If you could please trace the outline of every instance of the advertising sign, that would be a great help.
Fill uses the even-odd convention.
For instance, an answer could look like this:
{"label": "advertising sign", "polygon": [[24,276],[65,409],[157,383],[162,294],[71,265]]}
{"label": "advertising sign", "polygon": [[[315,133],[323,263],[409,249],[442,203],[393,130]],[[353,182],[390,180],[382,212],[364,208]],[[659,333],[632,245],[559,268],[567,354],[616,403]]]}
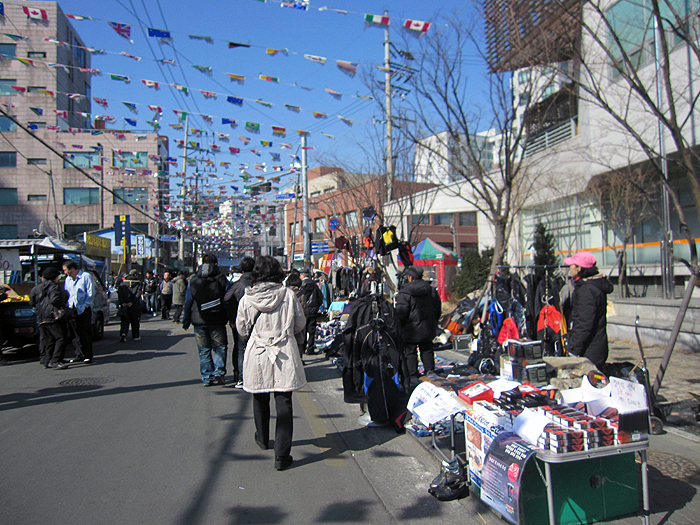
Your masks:
{"label": "advertising sign", "polygon": [[131,234],[130,225],[130,215],[114,215],[114,221],[115,243],[124,246],[130,246],[130,238]]}
{"label": "advertising sign", "polygon": [[19,255],[19,250],[15,249],[2,249],[0,252],[0,270],[5,271],[22,271]]}
{"label": "advertising sign", "polygon": [[111,257],[111,239],[88,233],[85,234],[86,254],[88,256]]}
{"label": "advertising sign", "polygon": [[146,257],[145,236],[141,235],[138,235],[137,237],[136,235],[136,255],[139,257]]}

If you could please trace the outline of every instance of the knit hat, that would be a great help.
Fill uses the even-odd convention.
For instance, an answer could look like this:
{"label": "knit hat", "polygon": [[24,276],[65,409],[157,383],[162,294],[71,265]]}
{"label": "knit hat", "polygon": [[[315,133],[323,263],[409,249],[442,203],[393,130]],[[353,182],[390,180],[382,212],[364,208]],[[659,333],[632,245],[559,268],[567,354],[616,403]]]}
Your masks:
{"label": "knit hat", "polygon": [[415,266],[410,266],[407,271],[407,275],[415,279],[422,279],[423,275],[423,269],[419,268]]}
{"label": "knit hat", "polygon": [[43,270],[42,275],[46,280],[52,280],[59,276],[60,273],[58,269],[54,267],[48,267]]}
{"label": "knit hat", "polygon": [[596,265],[596,257],[589,252],[581,251],[570,257],[563,258],[566,265],[576,265],[582,268],[591,268]]}

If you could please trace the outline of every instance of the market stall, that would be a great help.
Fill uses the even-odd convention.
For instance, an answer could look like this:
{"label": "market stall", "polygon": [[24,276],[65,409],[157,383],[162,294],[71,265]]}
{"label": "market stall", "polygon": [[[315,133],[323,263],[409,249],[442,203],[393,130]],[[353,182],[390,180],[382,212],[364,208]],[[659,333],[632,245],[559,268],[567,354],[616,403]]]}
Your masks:
{"label": "market stall", "polygon": [[[429,238],[426,238],[413,248],[413,265],[424,267],[424,279],[435,279],[438,292],[442,301],[446,301],[447,297],[447,290],[451,285],[457,270],[458,257],[456,253],[446,249],[439,245]],[[399,259],[399,265],[402,266],[401,260]]]}

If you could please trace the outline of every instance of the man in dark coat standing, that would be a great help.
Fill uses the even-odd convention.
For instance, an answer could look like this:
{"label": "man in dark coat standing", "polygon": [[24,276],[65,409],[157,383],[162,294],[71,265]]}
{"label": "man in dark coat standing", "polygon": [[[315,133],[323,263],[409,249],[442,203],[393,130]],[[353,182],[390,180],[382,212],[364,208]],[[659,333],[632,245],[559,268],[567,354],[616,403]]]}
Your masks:
{"label": "man in dark coat standing", "polygon": [[437,332],[438,322],[441,315],[441,301],[436,289],[431,286],[429,282],[423,280],[423,270],[412,265],[407,271],[408,281],[401,289],[396,296],[396,313],[400,329],[400,333],[405,344],[405,353],[410,374],[414,378],[419,378],[417,348],[419,348],[426,375],[434,371],[435,365],[434,361],[433,340]]}
{"label": "man in dark coat standing", "polygon": [[253,285],[253,280],[252,271],[255,265],[255,260],[250,257],[244,257],[239,266],[242,273],[239,279],[232,284],[227,294],[227,299],[232,295],[236,300],[226,300],[228,318],[234,340],[232,354],[233,378],[235,382],[235,388],[243,389],[243,364],[245,348],[247,343],[247,338],[241,337],[237,330],[236,325],[237,307],[245,293],[245,290]]}
{"label": "man in dark coat standing", "polygon": [[300,291],[302,297],[301,301],[306,319],[306,342],[304,348],[300,353],[310,355],[315,354],[315,340],[317,324],[317,318],[319,314],[319,309],[323,302],[323,296],[318,286],[310,277],[310,271],[304,270],[299,273],[302,280]]}
{"label": "man in dark coat standing", "polygon": [[226,325],[228,320],[225,304],[225,295],[230,284],[223,273],[219,272],[216,255],[206,253],[196,274],[191,280],[186,293],[183,315],[183,327],[186,331],[190,325],[194,325],[195,341],[199,350],[201,378],[204,386],[225,385],[226,360],[228,343]]}
{"label": "man in dark coat standing", "polygon": [[31,290],[30,299],[30,305],[37,309],[37,320],[39,324],[40,342],[39,348],[40,356],[40,362],[47,368],[64,369],[68,366],[63,362],[67,336],[65,322],[55,319],[59,309],[67,308],[68,294],[62,286],[57,283],[60,272],[55,267],[47,267],[42,274],[42,282]]}

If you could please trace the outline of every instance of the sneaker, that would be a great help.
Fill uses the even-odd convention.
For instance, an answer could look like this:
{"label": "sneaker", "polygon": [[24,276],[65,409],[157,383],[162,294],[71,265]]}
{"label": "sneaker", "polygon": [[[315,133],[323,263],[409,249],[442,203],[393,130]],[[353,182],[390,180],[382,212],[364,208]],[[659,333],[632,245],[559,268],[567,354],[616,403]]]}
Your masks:
{"label": "sneaker", "polygon": [[134,337],[133,340],[136,341],[140,340],[141,339],[140,336],[138,337]]}
{"label": "sneaker", "polygon": [[83,363],[87,364],[91,364],[93,362],[92,358],[87,358],[83,360]]}
{"label": "sneaker", "polygon": [[239,389],[243,389],[243,382],[244,381],[240,380],[234,385],[234,388]]}
{"label": "sneaker", "polygon": [[47,368],[57,369],[60,370],[67,369],[68,367],[69,366],[65,363],[61,362],[54,362],[48,364]]}
{"label": "sneaker", "polygon": [[226,384],[225,379],[223,375],[217,375],[214,380],[216,384],[223,386]]}
{"label": "sneaker", "polygon": [[70,363],[78,363],[83,362],[83,358],[81,358],[75,357],[77,358],[73,358],[68,361]]}
{"label": "sneaker", "polygon": [[120,338],[120,342],[126,342],[126,337],[125,335],[121,335]]}
{"label": "sneaker", "polygon": [[205,388],[206,387],[211,387],[215,385],[215,382],[213,381],[208,381],[204,383]]}

